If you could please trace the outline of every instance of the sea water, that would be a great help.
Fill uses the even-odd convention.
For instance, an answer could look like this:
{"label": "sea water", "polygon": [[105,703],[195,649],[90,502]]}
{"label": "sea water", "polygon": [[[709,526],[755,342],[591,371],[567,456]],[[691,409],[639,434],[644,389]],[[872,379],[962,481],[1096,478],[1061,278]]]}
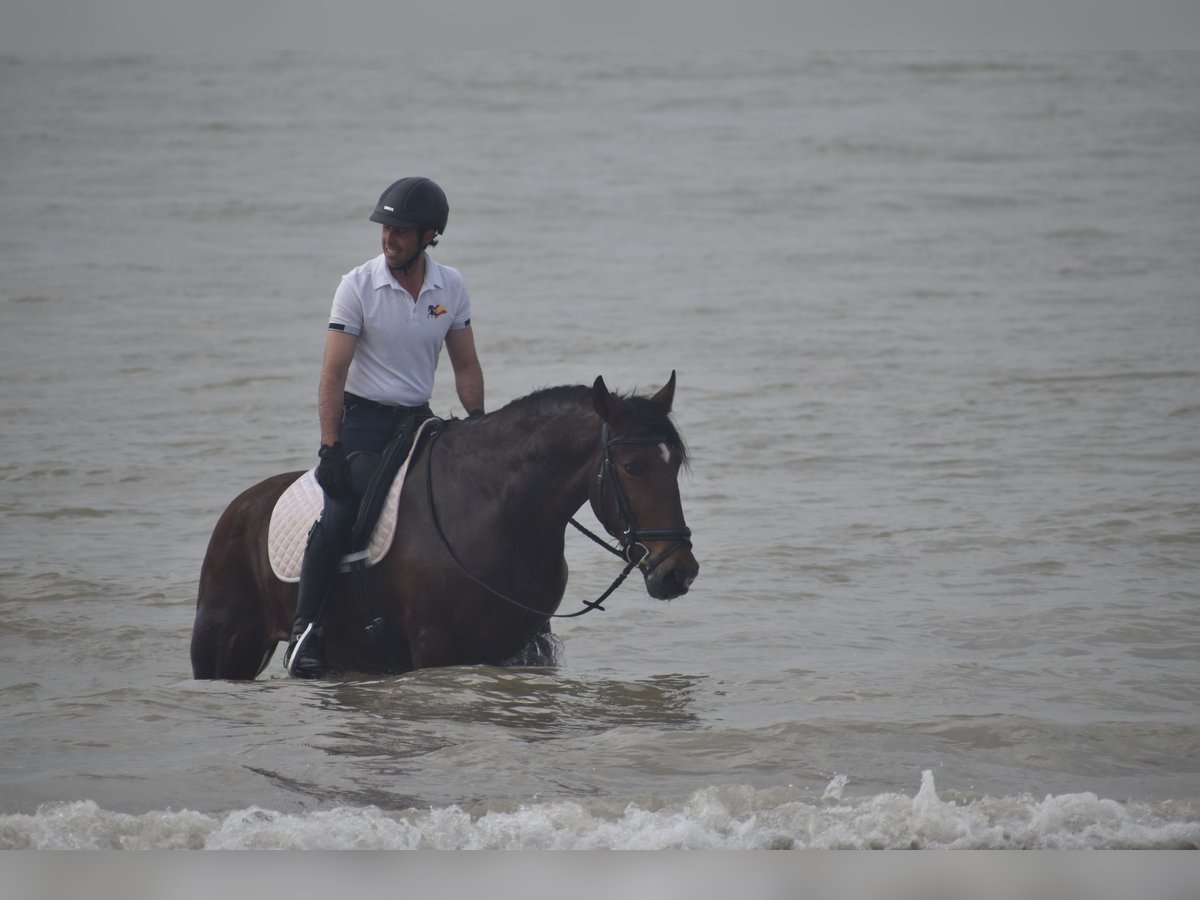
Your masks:
{"label": "sea water", "polygon": [[[1200,847],[1200,62],[1188,54],[461,54],[426,59],[428,76],[401,89],[384,57],[251,53],[223,56],[10,56],[0,61],[0,411],[4,425],[0,477],[0,847],[446,848]],[[632,578],[600,612],[559,624],[562,664],[554,669],[463,668],[305,683],[286,678],[277,659],[254,684],[192,681],[187,653],[200,564],[215,521],[232,496],[268,475],[313,465],[318,439],[314,399],[328,307],[340,274],[379,252],[369,210],[385,185],[406,174],[428,174],[446,188],[453,211],[435,258],[464,272],[492,410],[539,387],[604,379],[620,391],[653,391],[677,370],[676,418],[693,457],[680,485],[702,572],[688,596],[653,602]],[[617,563],[580,537],[570,538],[566,612],[604,591]],[[460,414],[446,364],[432,403],[438,415]]]}

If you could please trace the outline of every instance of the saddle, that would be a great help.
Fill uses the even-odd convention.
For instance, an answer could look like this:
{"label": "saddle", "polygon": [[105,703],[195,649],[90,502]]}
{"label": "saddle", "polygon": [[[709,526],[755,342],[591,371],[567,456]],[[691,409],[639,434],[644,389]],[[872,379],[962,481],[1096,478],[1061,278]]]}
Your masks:
{"label": "saddle", "polygon": [[[349,459],[352,487],[361,497],[358,516],[352,533],[351,552],[341,560],[341,571],[373,566],[386,555],[395,537],[399,499],[410,461],[423,438],[434,431],[442,420],[435,417],[423,420],[416,429],[405,428],[379,453],[353,453]],[[268,553],[272,572],[283,582],[298,583],[309,532],[321,515],[324,505],[324,493],[315,479],[315,467],[300,476],[279,498],[273,510],[268,528]]]}

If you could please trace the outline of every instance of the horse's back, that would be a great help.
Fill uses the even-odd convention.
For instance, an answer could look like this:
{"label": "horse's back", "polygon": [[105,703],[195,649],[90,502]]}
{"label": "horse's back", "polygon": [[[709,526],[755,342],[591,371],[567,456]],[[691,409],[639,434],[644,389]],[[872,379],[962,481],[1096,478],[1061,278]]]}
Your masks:
{"label": "horse's back", "polygon": [[263,670],[278,641],[286,639],[292,612],[287,606],[294,601],[294,587],[279,582],[271,572],[267,551],[267,530],[273,508],[281,495],[303,473],[293,472],[272,476],[242,492],[228,505],[214,528],[201,570],[191,652],[194,678],[252,679]]}

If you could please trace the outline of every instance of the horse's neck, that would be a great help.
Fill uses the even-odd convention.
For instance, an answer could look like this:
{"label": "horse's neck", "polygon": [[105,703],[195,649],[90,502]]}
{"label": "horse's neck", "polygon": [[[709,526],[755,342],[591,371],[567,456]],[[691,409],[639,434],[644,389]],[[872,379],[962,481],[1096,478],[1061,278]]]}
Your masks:
{"label": "horse's neck", "polygon": [[503,511],[519,510],[523,518],[542,517],[549,527],[565,526],[567,519],[587,501],[589,480],[594,476],[596,455],[600,440],[600,422],[589,409],[548,418],[535,424],[519,419],[509,427],[500,414],[494,422],[480,422],[479,439],[487,441],[487,452],[468,453],[478,484],[491,484],[503,499]]}
{"label": "horse's neck", "polygon": [[588,485],[600,440],[599,423],[595,416],[581,413],[543,424],[520,442],[521,447],[510,462],[513,470],[523,472],[525,489],[545,502],[557,499],[556,512],[564,521],[587,499]]}

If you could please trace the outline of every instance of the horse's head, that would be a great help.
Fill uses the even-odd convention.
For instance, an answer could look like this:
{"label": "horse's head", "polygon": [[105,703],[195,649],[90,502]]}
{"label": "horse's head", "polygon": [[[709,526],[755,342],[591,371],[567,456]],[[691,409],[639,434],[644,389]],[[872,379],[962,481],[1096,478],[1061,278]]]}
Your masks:
{"label": "horse's head", "polygon": [[678,473],[686,461],[686,448],[669,416],[674,396],[675,374],[673,370],[668,383],[652,397],[620,397],[610,392],[600,376],[593,384],[593,405],[602,422],[602,457],[598,476],[591,482],[590,497],[593,511],[609,533],[620,541],[627,559],[641,567],[649,595],[658,599],[670,599],[686,593],[700,570],[692,551],[691,534],[684,521],[678,486]]}

